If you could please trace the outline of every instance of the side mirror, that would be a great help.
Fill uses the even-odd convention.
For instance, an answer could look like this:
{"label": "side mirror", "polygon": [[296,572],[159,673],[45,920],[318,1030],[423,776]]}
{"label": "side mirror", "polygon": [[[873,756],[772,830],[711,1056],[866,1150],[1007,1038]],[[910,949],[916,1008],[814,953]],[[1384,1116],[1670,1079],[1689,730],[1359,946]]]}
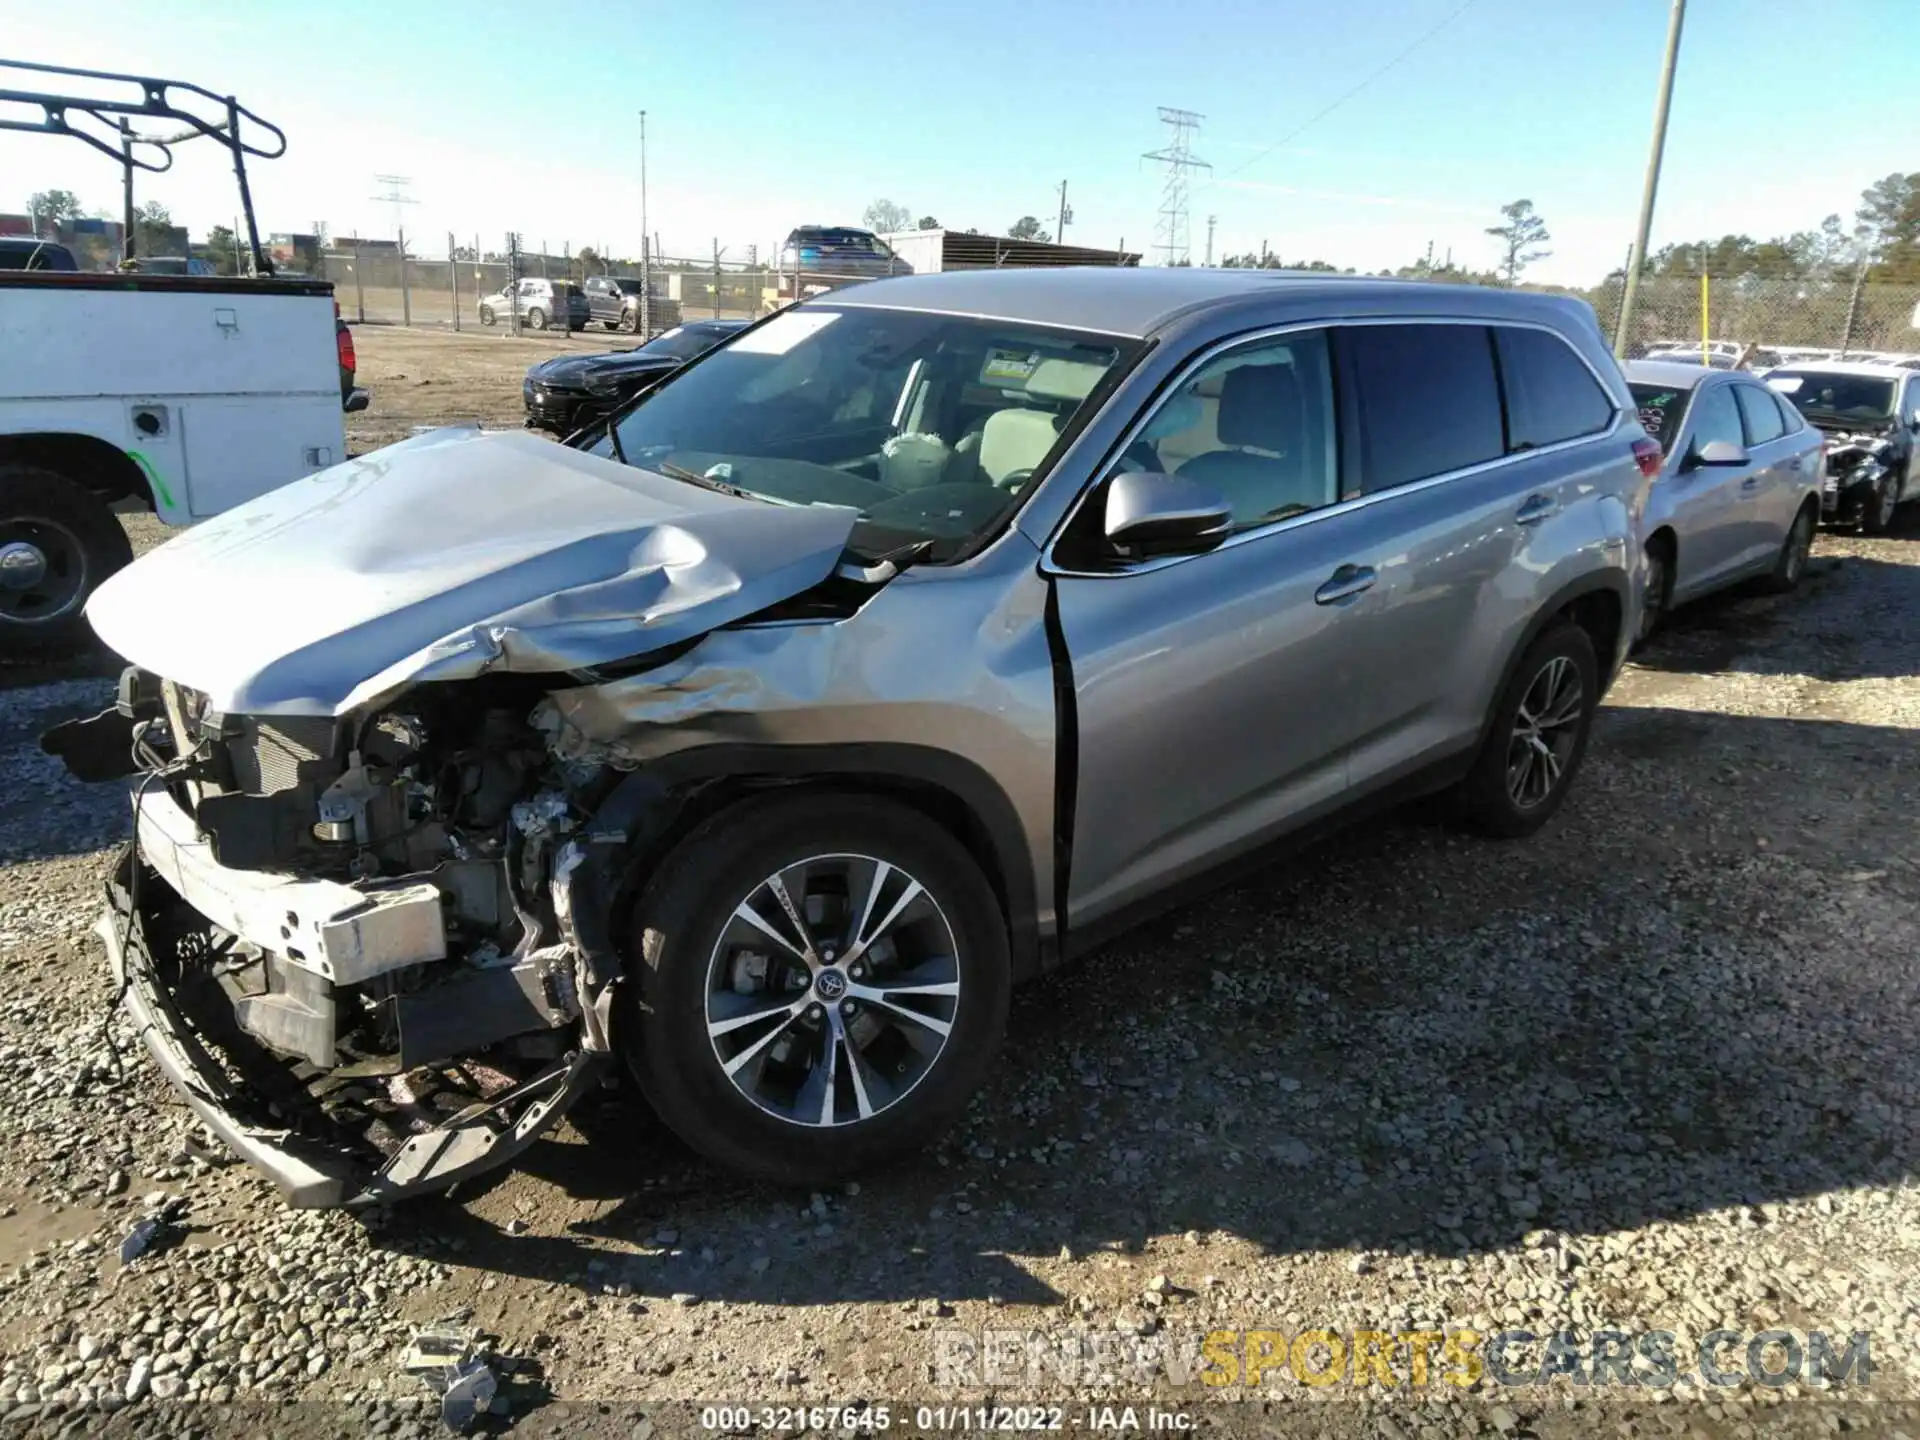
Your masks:
{"label": "side mirror", "polygon": [[1743,466],[1749,463],[1749,455],[1744,447],[1730,440],[1716,439],[1696,447],[1691,458],[1695,467]]}
{"label": "side mirror", "polygon": [[1109,542],[1141,557],[1197,553],[1213,548],[1230,532],[1231,506],[1220,493],[1180,476],[1132,470],[1114,475],[1108,483],[1104,512],[1104,533]]}
{"label": "side mirror", "polygon": [[1920,429],[1920,408],[1917,408],[1909,414],[1908,419],[1909,424],[1916,429]]}

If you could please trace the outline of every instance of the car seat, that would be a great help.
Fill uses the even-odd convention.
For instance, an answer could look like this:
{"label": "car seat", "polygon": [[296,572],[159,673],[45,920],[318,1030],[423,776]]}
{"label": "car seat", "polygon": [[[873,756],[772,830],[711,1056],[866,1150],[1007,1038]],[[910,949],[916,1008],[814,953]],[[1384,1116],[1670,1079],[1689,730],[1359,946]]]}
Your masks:
{"label": "car seat", "polygon": [[1216,430],[1224,448],[1197,455],[1181,464],[1177,473],[1211,487],[1230,503],[1236,523],[1244,525],[1292,506],[1317,507],[1328,503],[1325,476],[1309,473],[1304,404],[1299,382],[1291,364],[1248,364],[1226,373],[1221,387]]}

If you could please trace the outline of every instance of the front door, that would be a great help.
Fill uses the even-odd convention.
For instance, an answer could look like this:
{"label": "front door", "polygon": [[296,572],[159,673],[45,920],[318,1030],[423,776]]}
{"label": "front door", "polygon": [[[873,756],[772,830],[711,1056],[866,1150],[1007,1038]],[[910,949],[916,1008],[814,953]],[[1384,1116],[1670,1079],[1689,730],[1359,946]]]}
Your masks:
{"label": "front door", "polygon": [[1702,380],[1691,403],[1676,454],[1657,483],[1673,486],[1672,522],[1676,537],[1676,571],[1672,584],[1672,598],[1675,602],[1716,585],[1739,567],[1746,548],[1744,509],[1752,490],[1743,488],[1753,475],[1753,466],[1703,465],[1696,459],[1707,444],[1720,439],[1744,449],[1745,433],[1737,401],[1729,383],[1715,376]]}
{"label": "front door", "polygon": [[[1342,507],[1329,346],[1324,331],[1300,331],[1247,343],[1201,365],[1154,409],[1125,450],[1134,462],[1175,434],[1185,438],[1158,461],[1231,502],[1235,532],[1212,552],[1125,565],[1099,559],[1097,534],[1071,564],[1056,557],[1056,604],[1072,672],[1077,750],[1067,920],[1081,926],[1338,805],[1346,785],[1345,756],[1360,677],[1353,664],[1350,639],[1371,612],[1374,556],[1365,549],[1365,510]],[[1103,495],[1097,489],[1077,522],[1097,518]]]}

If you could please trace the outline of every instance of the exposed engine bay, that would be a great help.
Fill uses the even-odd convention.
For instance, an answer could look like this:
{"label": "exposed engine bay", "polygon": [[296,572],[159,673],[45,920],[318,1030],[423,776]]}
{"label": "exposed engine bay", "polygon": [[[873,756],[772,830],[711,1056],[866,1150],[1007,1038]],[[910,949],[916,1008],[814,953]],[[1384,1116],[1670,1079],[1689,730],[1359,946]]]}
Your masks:
{"label": "exposed engine bay", "polygon": [[606,1051],[615,960],[593,957],[572,931],[570,881],[585,854],[574,835],[602,767],[554,760],[527,720],[543,689],[528,677],[415,688],[390,708],[348,717],[233,717],[210,710],[203,695],[133,668],[123,676],[115,711],[86,724],[105,731],[62,751],[77,768],[120,737],[145,771],[137,789],[140,861],[124,860],[113,887],[124,986],[179,1025],[183,1045],[214,1061],[257,1123],[357,1153],[367,1183],[309,1203],[368,1202],[442,1185],[498,1162],[531,1108],[579,1092]]}

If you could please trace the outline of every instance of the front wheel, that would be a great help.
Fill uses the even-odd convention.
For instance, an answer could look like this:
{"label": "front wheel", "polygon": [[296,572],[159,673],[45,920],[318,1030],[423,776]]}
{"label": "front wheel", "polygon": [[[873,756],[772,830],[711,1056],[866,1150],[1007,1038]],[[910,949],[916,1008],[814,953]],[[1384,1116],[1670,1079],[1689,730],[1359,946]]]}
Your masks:
{"label": "front wheel", "polygon": [[528,327],[537,330],[546,330],[547,322],[545,312],[537,306],[532,308],[527,312],[526,321]]}
{"label": "front wheel", "polygon": [[1599,668],[1592,640],[1578,625],[1563,620],[1554,624],[1528,647],[1497,704],[1480,751],[1458,794],[1463,819],[1484,834],[1514,839],[1534,833],[1549,820],[1561,804],[1583,757],[1599,695]]}
{"label": "front wheel", "polygon": [[617,323],[621,332],[631,334],[637,331],[639,323],[639,319],[637,311],[629,309],[623,311]]}
{"label": "front wheel", "polygon": [[694,830],[653,877],[633,912],[637,988],[622,1016],[621,1046],[639,1085],[663,1121],[689,1145],[730,1170],[787,1184],[822,1186],[921,1146],[965,1105],[995,1061],[1005,1027],[1011,974],[1004,919],[980,868],[952,835],[914,811],[886,799],[808,795],[752,802],[727,811]]}
{"label": "front wheel", "polygon": [[1884,475],[1872,494],[1864,501],[1860,521],[1860,532],[1865,535],[1874,536],[1884,535],[1892,529],[1899,502],[1899,488],[1895,477],[1891,473]]}
{"label": "front wheel", "polygon": [[479,310],[479,319],[483,326],[492,327],[496,322],[496,314],[490,307],[481,306]]}

